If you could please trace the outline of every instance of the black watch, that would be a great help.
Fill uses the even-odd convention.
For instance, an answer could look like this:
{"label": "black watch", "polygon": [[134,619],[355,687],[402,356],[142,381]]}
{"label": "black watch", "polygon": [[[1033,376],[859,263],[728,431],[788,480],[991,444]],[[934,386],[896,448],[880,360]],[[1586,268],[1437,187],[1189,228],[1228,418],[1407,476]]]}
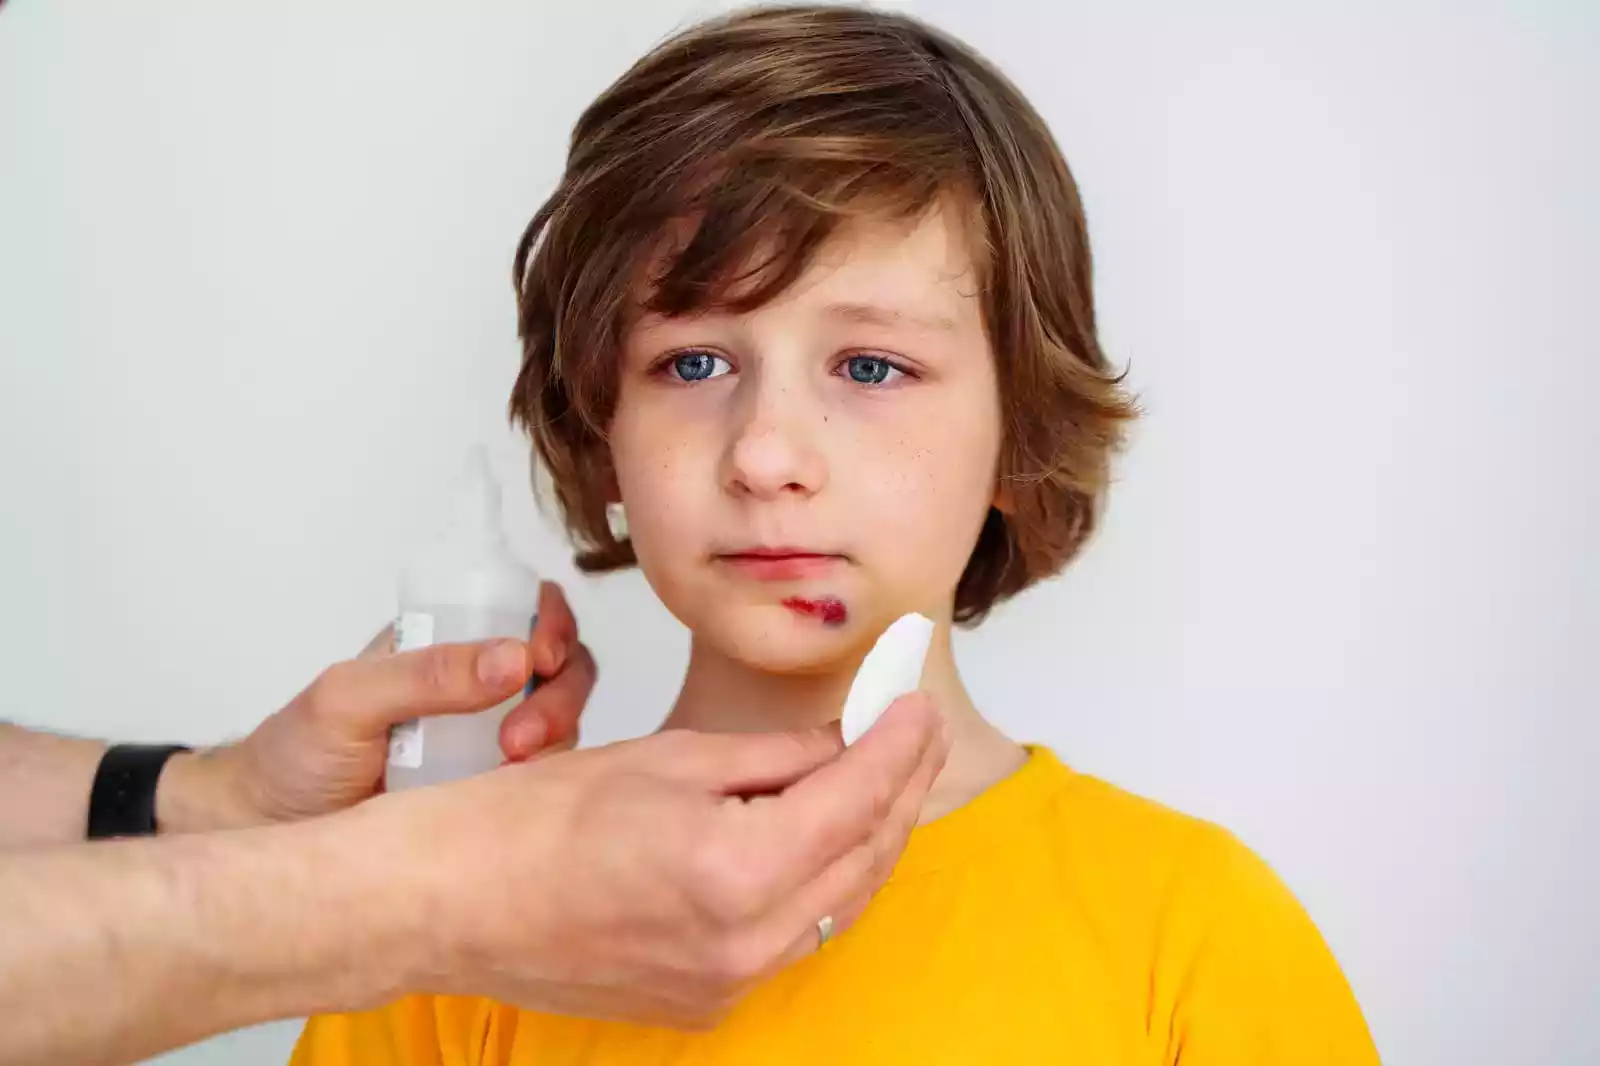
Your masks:
{"label": "black watch", "polygon": [[184,746],[115,745],[107,750],[98,767],[91,792],[86,835],[90,840],[150,835],[156,832],[156,788],[165,763],[175,754],[192,750]]}

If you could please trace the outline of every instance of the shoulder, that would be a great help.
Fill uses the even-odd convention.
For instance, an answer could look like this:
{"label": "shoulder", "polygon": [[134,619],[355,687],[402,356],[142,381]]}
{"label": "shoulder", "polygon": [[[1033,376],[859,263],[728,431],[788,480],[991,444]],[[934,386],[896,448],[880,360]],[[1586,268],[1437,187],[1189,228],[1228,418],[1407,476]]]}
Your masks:
{"label": "shoulder", "polygon": [[1098,918],[1120,928],[1147,961],[1153,1025],[1165,1033],[1171,1062],[1181,1056],[1185,1063],[1377,1063],[1377,1057],[1352,991],[1320,932],[1293,893],[1265,861],[1230,831],[1099,780],[1063,769],[1066,780],[1055,806],[1054,847],[1069,857],[1075,881],[1088,884]]}
{"label": "shoulder", "polygon": [[1232,832],[1215,823],[1180,812],[1100,779],[1060,767],[1062,784],[1052,809],[1050,832],[1054,847],[1066,854],[1081,878],[1104,879],[1108,891],[1160,935],[1151,945],[1154,955],[1197,950],[1201,943],[1246,927],[1261,929],[1274,926],[1315,936],[1315,929],[1297,899],[1270,866]]}
{"label": "shoulder", "polygon": [[1049,812],[1051,837],[1077,862],[1090,863],[1107,877],[1119,882],[1118,890],[1158,896],[1163,908],[1177,908],[1213,915],[1238,904],[1279,907],[1293,903],[1293,897],[1267,864],[1228,829],[1207,820],[1189,815],[1088,774],[1069,770],[1046,751],[1039,756],[1053,764],[1057,785]]}
{"label": "shoulder", "polygon": [[1055,784],[1046,811],[1048,845],[1072,872],[1075,880],[1104,881],[1107,891],[1147,919],[1174,906],[1188,908],[1203,906],[1242,868],[1260,861],[1228,830],[1087,774],[1066,768],[1048,751],[1036,748],[1034,758],[1043,761]]}

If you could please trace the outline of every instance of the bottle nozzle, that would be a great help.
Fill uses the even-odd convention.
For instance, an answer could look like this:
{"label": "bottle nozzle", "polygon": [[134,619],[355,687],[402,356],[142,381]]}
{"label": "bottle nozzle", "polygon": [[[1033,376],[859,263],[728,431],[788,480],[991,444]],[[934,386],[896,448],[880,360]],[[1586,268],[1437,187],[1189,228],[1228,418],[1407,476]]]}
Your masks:
{"label": "bottle nozzle", "polygon": [[459,478],[453,501],[454,510],[447,527],[453,536],[476,541],[499,541],[503,538],[501,490],[490,463],[486,447],[480,444],[471,448],[462,474]]}

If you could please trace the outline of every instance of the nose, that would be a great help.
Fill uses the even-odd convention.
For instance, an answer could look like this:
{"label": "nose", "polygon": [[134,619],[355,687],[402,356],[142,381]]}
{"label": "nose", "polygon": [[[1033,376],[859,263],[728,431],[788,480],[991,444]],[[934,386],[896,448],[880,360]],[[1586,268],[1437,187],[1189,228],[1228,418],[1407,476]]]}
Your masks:
{"label": "nose", "polygon": [[824,488],[827,480],[827,464],[818,444],[811,422],[822,423],[823,417],[797,388],[771,381],[755,382],[737,421],[724,459],[724,487],[734,495],[770,501],[784,497],[809,498]]}

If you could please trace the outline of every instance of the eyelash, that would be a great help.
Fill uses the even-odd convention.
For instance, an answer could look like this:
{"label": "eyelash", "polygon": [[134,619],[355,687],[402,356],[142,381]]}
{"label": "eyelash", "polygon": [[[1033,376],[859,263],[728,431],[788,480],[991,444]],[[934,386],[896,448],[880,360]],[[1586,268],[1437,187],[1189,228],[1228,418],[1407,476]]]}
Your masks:
{"label": "eyelash", "polygon": [[[672,352],[663,357],[651,370],[652,375],[665,378],[677,385],[692,386],[733,372],[731,360],[710,349],[698,348],[688,348]],[[716,374],[711,377],[691,380],[684,379],[675,373],[676,362],[685,356],[706,355],[727,365],[729,369],[722,374]],[[906,379],[916,380],[921,376],[897,360],[884,355],[857,352],[846,356],[837,363],[832,372],[837,376],[848,377],[847,370],[852,360],[861,359],[884,364],[894,373]],[[870,390],[881,389],[900,379],[889,377],[884,381],[875,383],[852,382]]]}

